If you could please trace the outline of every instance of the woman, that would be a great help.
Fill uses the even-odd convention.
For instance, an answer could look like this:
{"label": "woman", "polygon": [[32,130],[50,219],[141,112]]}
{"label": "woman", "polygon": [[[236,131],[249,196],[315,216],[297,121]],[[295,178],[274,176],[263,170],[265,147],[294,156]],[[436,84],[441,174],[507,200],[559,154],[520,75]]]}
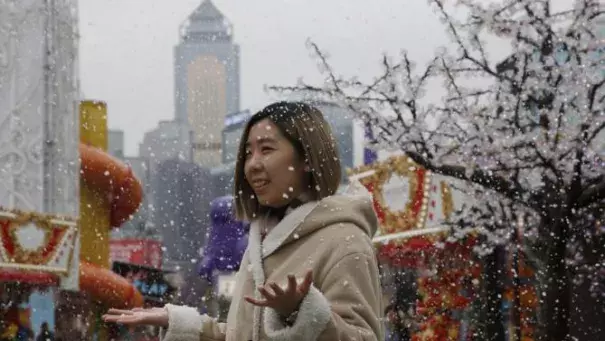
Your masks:
{"label": "woman", "polygon": [[171,305],[156,309],[126,311],[112,309],[104,317],[105,321],[131,325],[152,324],[167,328],[162,340],[224,340],[231,341],[254,340],[383,340],[383,331],[379,316],[382,312],[381,295],[378,268],[371,241],[378,225],[369,195],[335,195],[340,182],[341,168],[336,149],[336,142],[327,123],[319,110],[303,103],[280,102],[268,106],[253,116],[245,127],[238,153],[234,182],[237,218],[251,222],[249,242],[238,273],[227,322],[223,324],[206,315],[201,315],[193,308]]}

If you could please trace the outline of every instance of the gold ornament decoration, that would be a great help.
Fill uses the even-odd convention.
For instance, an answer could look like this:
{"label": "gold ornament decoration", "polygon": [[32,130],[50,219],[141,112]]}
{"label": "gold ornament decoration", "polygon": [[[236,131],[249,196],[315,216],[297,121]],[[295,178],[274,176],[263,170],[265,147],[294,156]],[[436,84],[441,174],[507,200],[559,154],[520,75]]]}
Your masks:
{"label": "gold ornament decoration", "polygon": [[451,190],[449,186],[445,181],[441,181],[440,183],[442,203],[442,213],[446,220],[450,217],[454,210],[454,205],[453,198]]}
{"label": "gold ornament decoration", "polygon": [[[417,228],[423,228],[425,223],[428,205],[428,190],[431,180],[431,173],[418,165],[409,157],[403,155],[390,157],[386,161],[364,166],[349,172],[350,176],[367,173],[367,176],[360,177],[359,181],[371,192],[374,198],[376,212],[381,222],[381,233],[386,234],[406,231]],[[393,194],[399,196],[395,201],[401,200],[405,203],[399,207],[393,207],[393,203],[389,200],[387,191],[396,191],[398,187],[404,192],[394,192]],[[390,182],[399,180],[403,181],[399,186],[392,186]]]}
{"label": "gold ornament decoration", "polygon": [[0,207],[0,267],[14,268],[18,269],[47,271],[65,275],[70,267],[73,256],[74,248],[78,233],[77,220],[70,217],[43,214],[18,210],[7,210]]}

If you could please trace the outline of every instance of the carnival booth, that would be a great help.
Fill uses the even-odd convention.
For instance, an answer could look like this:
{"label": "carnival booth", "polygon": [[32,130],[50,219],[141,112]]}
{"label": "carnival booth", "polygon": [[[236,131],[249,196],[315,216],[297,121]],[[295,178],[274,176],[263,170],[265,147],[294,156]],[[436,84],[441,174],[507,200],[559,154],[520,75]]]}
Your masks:
{"label": "carnival booth", "polygon": [[[421,167],[405,155],[397,155],[384,160],[352,170],[349,174],[352,181],[359,181],[373,196],[374,208],[380,222],[379,232],[374,241],[381,263],[385,290],[387,326],[389,332],[417,341],[471,340],[478,327],[475,323],[480,320],[476,315],[481,312],[481,276],[483,269],[474,252],[480,239],[471,228],[453,238],[448,222],[455,209],[456,201],[473,200],[453,190],[448,178],[435,174]],[[505,294],[506,304],[512,302],[513,297],[521,297],[520,309],[522,316],[523,340],[532,340],[532,318],[537,301],[530,277],[534,275],[527,266],[515,264],[523,277],[523,286],[513,286],[511,280],[507,284]],[[512,279],[513,264],[509,262],[509,279]],[[466,230],[461,226],[456,226],[457,231]]]}
{"label": "carnival booth", "polygon": [[223,196],[212,201],[211,206],[211,229],[207,244],[204,249],[202,260],[199,267],[199,274],[209,282],[213,292],[209,292],[207,301],[210,306],[212,297],[217,299],[213,301],[220,307],[216,307],[219,314],[223,314],[231,297],[235,279],[235,274],[239,268],[244,253],[247,246],[248,238],[249,224],[239,221],[235,218],[234,207],[234,200],[232,196]]}
{"label": "carnival booth", "polygon": [[[73,11],[72,1],[54,2],[0,1],[0,41],[9,48],[1,51],[0,85],[0,339],[33,339],[43,327],[52,331],[81,329],[85,331],[94,324],[79,318],[91,312],[88,308],[100,302],[127,307],[139,304],[140,294],[108,269],[107,254],[110,228],[120,226],[138,207],[142,193],[140,185],[126,166],[105,153],[107,146],[106,106],[103,102],[85,101],[80,103],[77,64],[77,11]],[[61,335],[64,340],[92,340],[91,334]],[[104,340],[103,335],[96,333],[97,339]],[[70,325],[58,326],[66,321]]]}
{"label": "carnival booth", "polygon": [[[69,216],[14,209],[0,209],[0,297],[3,304],[0,334],[7,338],[19,334],[36,332],[45,321],[51,329],[57,329],[58,334],[68,331],[71,338],[87,338],[94,334],[101,340],[105,338],[99,316],[108,307],[130,308],[142,305],[143,299],[138,290],[124,278],[109,270],[109,230],[123,225],[137,209],[142,199],[142,188],[130,169],[122,162],[109,156],[104,150],[107,146],[106,107],[103,102],[83,101],[80,107],[80,118],[82,143],[74,145],[80,171],[72,174],[73,188],[65,183],[64,194],[67,198],[71,188],[76,193],[72,199],[76,202],[79,193],[79,218]],[[15,191],[14,196],[26,198],[27,194]],[[36,300],[41,303],[32,308],[31,302]],[[41,318],[39,310],[45,311]]]}
{"label": "carnival booth", "polygon": [[77,254],[75,250],[78,236],[78,228],[76,219],[15,210],[0,211],[0,340],[11,340],[20,337],[24,340],[37,334],[44,322],[54,328],[55,320],[54,307],[57,291],[61,285],[67,285],[66,281],[73,281],[69,275],[78,264],[74,258]]}
{"label": "carnival booth", "polygon": [[445,226],[454,209],[455,194],[445,178],[435,175],[415,163],[404,154],[358,168],[350,172],[350,180],[361,182],[373,196],[375,210],[380,222],[379,232],[374,241],[382,266],[387,308],[388,330],[415,340],[455,340],[464,339],[463,334],[469,334],[469,326],[465,326],[465,318],[477,289],[480,267],[473,259],[471,250],[476,241],[474,236],[468,235],[455,241],[447,239],[449,228]]}
{"label": "carnival booth", "polygon": [[74,11],[67,5],[55,6],[55,2],[0,1],[0,123],[0,339],[4,340],[20,336],[24,340],[38,335],[43,321],[52,327],[55,318],[51,307],[57,289],[77,290],[78,249],[79,230],[78,221],[78,131],[76,102],[78,93],[77,72],[74,61],[77,51]]}

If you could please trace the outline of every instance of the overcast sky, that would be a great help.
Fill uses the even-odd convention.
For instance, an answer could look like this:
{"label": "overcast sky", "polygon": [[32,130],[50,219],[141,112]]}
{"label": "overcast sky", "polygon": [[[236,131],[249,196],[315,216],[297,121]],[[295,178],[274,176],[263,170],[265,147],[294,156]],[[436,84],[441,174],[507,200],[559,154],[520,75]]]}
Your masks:
{"label": "overcast sky", "polygon": [[[294,84],[301,76],[310,81],[321,81],[321,77],[305,45],[306,38],[311,38],[330,54],[333,62],[343,74],[369,77],[376,73],[382,51],[396,54],[404,46],[418,60],[427,60],[437,46],[444,44],[446,40],[440,25],[425,0],[404,1],[399,0],[265,0],[260,1],[230,0],[212,0],[234,26],[234,40],[241,48],[241,109],[257,110],[274,99],[263,91],[265,84]],[[107,101],[110,128],[124,130],[126,135],[126,155],[136,154],[144,132],[153,129],[160,120],[172,119],[174,115],[173,86],[173,47],[178,41],[178,27],[202,0],[79,0],[81,89],[85,98]]]}
{"label": "overcast sky", "polygon": [[[411,53],[412,58],[421,64],[431,58],[436,48],[447,44],[447,37],[439,21],[425,0],[213,0],[218,9],[233,23],[235,42],[241,46],[241,109],[257,110],[274,99],[263,91],[264,85],[292,85],[301,77],[308,81],[319,83],[322,79],[305,45],[306,39],[311,38],[330,54],[332,63],[341,74],[366,78],[378,73],[381,54],[386,52],[396,56],[402,48]],[[174,115],[173,92],[173,47],[178,43],[178,27],[203,0],[80,0],[79,4],[80,38],[80,66],[81,88],[84,98],[102,100],[108,103],[110,128],[124,130],[126,134],[126,155],[134,155],[145,132],[154,128],[160,120],[172,119]],[[569,5],[570,0],[552,0],[557,5]]]}

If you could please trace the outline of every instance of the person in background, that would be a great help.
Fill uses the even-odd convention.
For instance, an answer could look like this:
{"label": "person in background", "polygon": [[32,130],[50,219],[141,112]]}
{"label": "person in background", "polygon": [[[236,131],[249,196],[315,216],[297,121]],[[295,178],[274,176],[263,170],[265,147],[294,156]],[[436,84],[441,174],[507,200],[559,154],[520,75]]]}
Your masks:
{"label": "person in background", "polygon": [[50,331],[49,326],[47,322],[43,322],[41,325],[40,333],[36,339],[36,341],[55,341],[54,334]]}
{"label": "person in background", "polygon": [[226,324],[188,307],[167,304],[164,308],[126,310],[110,309],[104,317],[105,321],[129,325],[152,324],[166,328],[163,341],[225,340],[232,341],[259,340],[360,340],[373,341],[385,339],[380,315],[383,311],[378,266],[371,240],[378,226],[370,195],[360,183],[352,183],[344,194],[336,194],[341,182],[341,166],[337,151],[337,142],[321,112],[308,104],[297,102],[280,102],[269,105],[254,115],[246,125],[239,147],[234,180],[236,216],[240,219],[251,222],[248,245],[239,270]]}

